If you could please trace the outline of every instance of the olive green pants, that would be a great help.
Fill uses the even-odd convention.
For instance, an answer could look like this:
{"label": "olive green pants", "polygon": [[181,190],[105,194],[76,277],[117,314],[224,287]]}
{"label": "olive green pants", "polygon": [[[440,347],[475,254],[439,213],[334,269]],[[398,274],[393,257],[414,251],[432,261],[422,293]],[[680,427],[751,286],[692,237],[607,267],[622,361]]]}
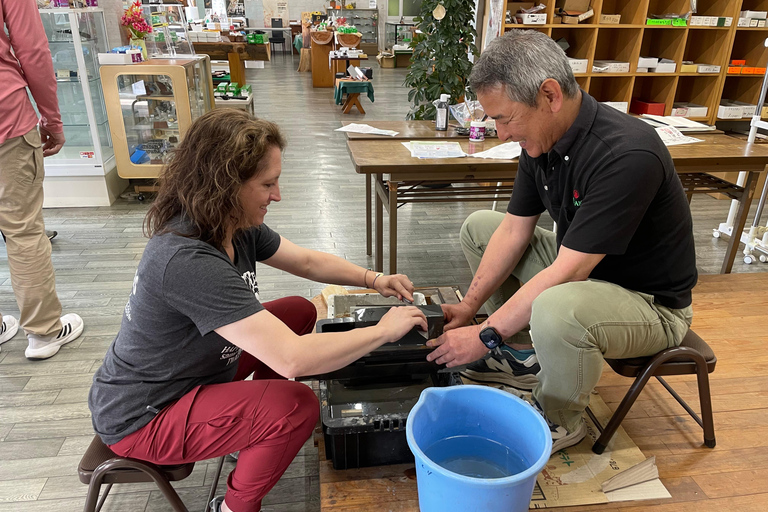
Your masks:
{"label": "olive green pants", "polygon": [[36,127],[22,136],[11,138],[0,145],[0,229],[6,237],[7,254],[12,286],[21,315],[18,321],[26,333],[47,336],[59,332],[62,328],[60,320],[62,308],[55,289],[55,274],[51,259],[51,244],[46,235],[42,211],[44,169],[40,135]]}
{"label": "olive green pants", "polygon": [[[653,296],[623,288],[612,283],[590,279],[586,281],[565,283],[545,290],[533,301],[529,332],[520,332],[507,342],[533,343],[541,368],[533,395],[549,419],[573,432],[578,426],[583,412],[588,405],[590,394],[598,382],[603,368],[603,358],[626,358],[652,355],[664,349],[679,345],[690,326],[693,308],[671,309],[654,303]],[[484,305],[489,314],[497,310],[527,281],[554,262],[557,253],[555,233],[537,227],[527,250],[511,274]],[[491,236],[501,223],[505,214],[493,211],[478,211],[469,216],[462,227],[460,237],[461,245],[472,272],[476,272]]]}

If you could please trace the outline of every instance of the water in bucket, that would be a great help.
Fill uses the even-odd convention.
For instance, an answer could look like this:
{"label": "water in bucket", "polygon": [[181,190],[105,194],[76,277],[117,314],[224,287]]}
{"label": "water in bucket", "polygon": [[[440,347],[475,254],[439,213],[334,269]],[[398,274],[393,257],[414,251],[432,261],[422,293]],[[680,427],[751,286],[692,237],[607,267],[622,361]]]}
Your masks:
{"label": "water in bucket", "polygon": [[437,464],[452,472],[470,477],[491,479],[508,477],[520,473],[530,466],[516,451],[509,447],[481,436],[467,435],[460,435],[445,438],[437,441],[424,451],[425,455]]}
{"label": "water in bucket", "polygon": [[470,511],[495,512],[527,512],[537,476],[549,459],[552,443],[550,430],[542,416],[529,405],[511,394],[488,387],[468,385],[425,389],[409,415],[406,427],[406,435],[409,447],[414,454],[420,511],[427,512]]}

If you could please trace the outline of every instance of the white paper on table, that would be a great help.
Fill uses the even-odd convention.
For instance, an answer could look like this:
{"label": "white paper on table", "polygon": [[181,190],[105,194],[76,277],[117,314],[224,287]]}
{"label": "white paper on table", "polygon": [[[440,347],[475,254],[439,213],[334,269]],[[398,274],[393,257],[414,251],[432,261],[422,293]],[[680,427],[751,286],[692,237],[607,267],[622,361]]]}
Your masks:
{"label": "white paper on table", "polygon": [[488,150],[472,154],[467,154],[467,156],[479,158],[492,159],[506,159],[511,160],[520,156],[522,149],[518,142],[509,142],[495,146]]}
{"label": "white paper on table", "polygon": [[656,131],[666,146],[670,146],[700,142],[703,140],[684,135],[677,129],[671,126],[664,126],[655,128]]}
{"label": "white paper on table", "polygon": [[657,122],[658,123],[689,131],[713,131],[716,127],[700,123],[681,116],[661,116],[649,114],[642,114],[641,119],[645,120],[649,119]]}
{"label": "white paper on table", "polygon": [[412,157],[421,159],[440,158],[457,158],[467,156],[462,149],[458,142],[426,141],[409,141],[402,144],[410,150]]}
{"label": "white paper on table", "polygon": [[337,129],[334,131],[347,132],[369,134],[381,135],[394,136],[398,134],[399,132],[391,130],[378,129],[366,124],[352,123]]}

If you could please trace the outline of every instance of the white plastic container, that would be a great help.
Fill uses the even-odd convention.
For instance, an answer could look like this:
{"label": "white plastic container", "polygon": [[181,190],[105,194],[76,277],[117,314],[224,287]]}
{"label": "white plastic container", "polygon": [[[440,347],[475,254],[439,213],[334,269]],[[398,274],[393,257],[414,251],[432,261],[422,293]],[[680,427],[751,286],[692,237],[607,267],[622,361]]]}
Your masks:
{"label": "white plastic container", "polygon": [[470,127],[470,142],[479,142],[484,141],[485,135],[485,130],[486,126],[484,121],[475,120],[471,122]]}

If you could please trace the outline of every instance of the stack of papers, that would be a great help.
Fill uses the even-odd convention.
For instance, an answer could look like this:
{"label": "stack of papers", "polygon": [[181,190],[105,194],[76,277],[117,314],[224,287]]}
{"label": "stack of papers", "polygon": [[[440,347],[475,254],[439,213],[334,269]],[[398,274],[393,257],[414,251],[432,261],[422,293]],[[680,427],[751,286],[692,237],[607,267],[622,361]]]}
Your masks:
{"label": "stack of papers", "polygon": [[402,143],[411,152],[411,156],[415,158],[457,158],[466,156],[471,157],[491,159],[506,159],[510,160],[520,156],[522,150],[517,142],[510,142],[498,145],[488,150],[476,153],[470,154],[465,153],[458,142],[430,141],[411,141]]}
{"label": "stack of papers", "polygon": [[342,127],[335,130],[336,131],[357,133],[370,134],[381,135],[394,136],[398,134],[399,132],[391,130],[378,129],[366,124],[351,123],[351,124]]}
{"label": "stack of papers", "polygon": [[684,135],[684,134],[674,127],[670,126],[655,127],[655,129],[666,146],[670,146],[700,142],[703,140]]}
{"label": "stack of papers", "polygon": [[674,116],[661,116],[648,114],[644,114],[639,118],[655,127],[669,126],[673,127],[682,132],[697,132],[714,131],[716,127],[693,121],[684,117]]}

